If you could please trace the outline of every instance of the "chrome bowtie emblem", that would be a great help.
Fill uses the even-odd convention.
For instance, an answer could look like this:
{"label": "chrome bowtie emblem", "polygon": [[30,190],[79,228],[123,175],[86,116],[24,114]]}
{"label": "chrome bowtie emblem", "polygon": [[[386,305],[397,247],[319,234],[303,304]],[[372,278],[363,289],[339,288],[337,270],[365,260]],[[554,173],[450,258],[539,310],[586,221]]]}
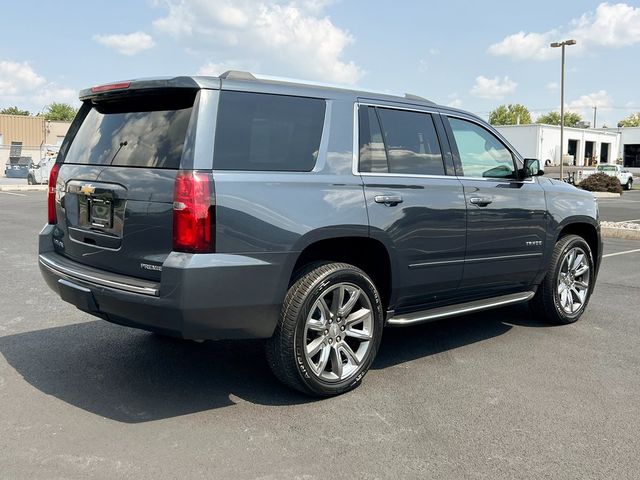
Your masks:
{"label": "chrome bowtie emblem", "polygon": [[89,184],[85,184],[80,188],[80,192],[86,195],[90,195],[94,193],[95,192],[95,188],[93,185]]}

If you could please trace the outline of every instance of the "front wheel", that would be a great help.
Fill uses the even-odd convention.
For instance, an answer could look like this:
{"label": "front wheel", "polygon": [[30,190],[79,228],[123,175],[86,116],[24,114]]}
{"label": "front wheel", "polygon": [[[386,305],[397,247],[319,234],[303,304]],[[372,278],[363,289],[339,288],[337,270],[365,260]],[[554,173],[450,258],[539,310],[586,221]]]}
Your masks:
{"label": "front wheel", "polygon": [[290,287],[284,302],[279,322],[272,338],[268,340],[266,347],[267,359],[274,374],[285,384],[304,393],[316,396],[329,396],[341,394],[354,388],[359,384],[373,362],[380,343],[383,326],[383,313],[379,295],[371,279],[360,268],[344,263],[326,263],[315,267],[302,276]]}
{"label": "front wheel", "polygon": [[543,319],[554,324],[568,324],[577,321],[583,313],[588,303],[593,288],[594,278],[594,266],[592,253],[588,244],[582,237],[575,235],[568,235],[563,237],[556,243],[547,275],[538,289],[535,296],[531,301],[532,309]]}
{"label": "front wheel", "polygon": [[625,189],[629,191],[630,190],[632,189],[633,184],[633,180],[630,178],[625,186]]}

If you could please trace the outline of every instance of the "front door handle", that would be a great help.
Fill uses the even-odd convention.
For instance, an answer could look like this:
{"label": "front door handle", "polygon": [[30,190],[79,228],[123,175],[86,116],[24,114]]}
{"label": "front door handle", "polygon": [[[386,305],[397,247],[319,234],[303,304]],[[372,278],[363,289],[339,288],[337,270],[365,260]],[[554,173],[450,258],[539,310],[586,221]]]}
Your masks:
{"label": "front door handle", "polygon": [[482,207],[486,206],[492,203],[493,199],[490,197],[471,197],[469,201],[469,203]]}
{"label": "front door handle", "polygon": [[388,207],[395,206],[403,202],[402,196],[396,195],[376,195],[373,200],[377,203],[383,204]]}

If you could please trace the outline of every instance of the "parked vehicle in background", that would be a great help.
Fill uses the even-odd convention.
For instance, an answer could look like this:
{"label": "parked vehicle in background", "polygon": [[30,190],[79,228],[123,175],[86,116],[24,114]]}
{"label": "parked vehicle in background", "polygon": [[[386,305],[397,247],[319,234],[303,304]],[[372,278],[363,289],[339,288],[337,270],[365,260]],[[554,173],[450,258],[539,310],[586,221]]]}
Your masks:
{"label": "parked vehicle in background", "polygon": [[46,156],[42,158],[38,164],[33,164],[31,168],[29,169],[27,177],[27,183],[31,185],[40,184],[47,184],[49,179],[50,172],[53,165],[55,164],[57,156]]}
{"label": "parked vehicle in background", "polygon": [[528,301],[541,319],[559,325],[578,321],[593,291],[602,254],[597,204],[592,194],[543,176],[538,159],[523,159],[497,131],[477,116],[414,96],[403,97],[262,79],[245,72],[228,72],[218,77],[182,77],[101,85],[81,92],[82,106],[63,143],[49,180],[48,221],[39,236],[39,265],[46,282],[64,300],[106,321],[189,339],[265,338],[268,363],[281,382],[310,395],[327,396],[346,392],[360,383],[376,356],[384,326],[403,326]]}
{"label": "parked vehicle in background", "polygon": [[27,178],[29,170],[33,164],[32,158],[23,156],[21,157],[10,157],[5,166],[5,177],[12,178]]}
{"label": "parked vehicle in background", "polygon": [[626,168],[619,165],[605,164],[601,164],[594,170],[579,170],[578,173],[576,183],[580,183],[585,178],[596,173],[602,173],[617,178],[624,189],[631,190],[633,185],[633,174],[628,170]]}

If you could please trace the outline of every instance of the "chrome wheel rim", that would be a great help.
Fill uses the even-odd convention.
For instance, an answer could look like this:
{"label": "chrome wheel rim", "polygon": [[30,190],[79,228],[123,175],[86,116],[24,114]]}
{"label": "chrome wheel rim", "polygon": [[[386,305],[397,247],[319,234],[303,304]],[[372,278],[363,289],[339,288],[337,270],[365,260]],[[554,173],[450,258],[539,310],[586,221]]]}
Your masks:
{"label": "chrome wheel rim", "polygon": [[305,357],[314,374],[321,379],[330,382],[339,382],[347,379],[355,374],[366,357],[372,345],[373,335],[373,314],[370,300],[361,288],[351,283],[339,283],[326,290],[314,303],[306,319],[304,331],[304,347]]}
{"label": "chrome wheel rim", "polygon": [[557,289],[557,297],[559,306],[565,314],[574,315],[582,309],[586,301],[589,289],[590,273],[590,268],[587,254],[581,247],[574,247],[567,252],[563,259],[558,276]]}

